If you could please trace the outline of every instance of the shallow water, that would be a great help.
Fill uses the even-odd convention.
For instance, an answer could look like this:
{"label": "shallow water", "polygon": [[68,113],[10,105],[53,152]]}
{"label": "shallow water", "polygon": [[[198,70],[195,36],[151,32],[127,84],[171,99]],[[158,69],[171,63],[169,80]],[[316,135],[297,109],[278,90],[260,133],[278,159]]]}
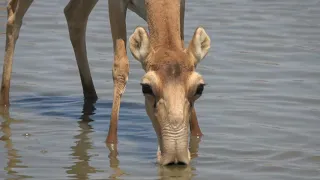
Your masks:
{"label": "shallow water", "polygon": [[[203,97],[196,104],[197,113],[204,136],[200,142],[193,141],[193,159],[191,165],[186,168],[160,168],[155,162],[157,146],[155,133],[145,111],[139,82],[143,72],[138,62],[129,54],[131,70],[129,81],[123,99],[120,112],[118,156],[109,155],[109,151],[104,142],[107,133],[112,103],[112,47],[107,8],[107,1],[100,0],[90,16],[87,32],[88,56],[99,100],[94,106],[89,104],[83,105],[81,84],[63,13],[67,0],[42,0],[35,2],[26,14],[18,43],[14,60],[11,93],[11,105],[9,114],[3,112],[0,121],[0,179],[145,179],[265,179],[300,180],[319,179],[320,175],[320,44],[320,1],[316,0],[217,0],[187,1],[185,32],[186,42],[191,39],[194,29],[199,25],[203,25],[212,39],[212,47],[208,55],[198,68],[207,83]],[[4,34],[6,10],[0,7],[0,49],[0,57],[3,57],[5,38]],[[147,25],[144,21],[130,11],[127,19],[129,36],[137,25]],[[0,6],[4,7],[5,3],[0,1]]]}

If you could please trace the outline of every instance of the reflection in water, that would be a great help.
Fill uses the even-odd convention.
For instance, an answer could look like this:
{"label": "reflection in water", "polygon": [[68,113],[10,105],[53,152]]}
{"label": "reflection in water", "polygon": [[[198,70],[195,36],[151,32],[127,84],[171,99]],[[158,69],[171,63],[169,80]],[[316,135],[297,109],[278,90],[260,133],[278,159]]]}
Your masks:
{"label": "reflection in water", "polygon": [[110,161],[108,162],[110,162],[110,166],[114,172],[108,177],[111,179],[118,179],[118,177],[119,177],[126,174],[123,170],[120,169],[119,165],[119,161],[117,157],[118,153],[117,146],[117,144],[110,144],[106,143],[107,147],[108,147],[109,151],[110,152],[108,158],[109,156]]}
{"label": "reflection in water", "polygon": [[[89,117],[95,113],[95,102],[86,102],[83,106],[83,112],[78,123],[80,128],[78,134],[73,137],[75,140],[75,144],[70,147],[73,152],[69,155],[73,157],[73,164],[70,166],[65,168],[67,173],[71,179],[83,180],[84,179],[90,179],[90,174],[98,173],[98,170],[90,164],[92,156],[89,151],[93,149],[93,141],[90,137],[90,133],[95,132],[89,123],[94,120]],[[7,180],[12,179],[21,179],[28,178],[28,176],[20,175],[22,174],[15,169],[20,168],[27,168],[27,166],[22,166],[21,158],[18,154],[18,150],[14,149],[12,140],[11,139],[11,132],[10,125],[20,122],[11,118],[10,117],[7,109],[0,109],[1,111],[0,115],[2,116],[0,129],[3,135],[0,139],[1,141],[5,142],[5,147],[7,150],[7,155],[8,161],[6,169],[7,173]],[[158,170],[158,179],[192,179],[195,170],[192,164],[188,166],[171,166],[167,167],[161,166],[157,166]],[[109,174],[107,179],[119,179],[127,175],[120,167],[120,163],[118,157],[118,153],[117,144],[105,144],[109,150],[109,165],[112,172]],[[196,137],[190,137],[190,141],[189,148],[191,153],[191,157],[193,158],[197,157],[197,153],[199,148],[200,139]]]}
{"label": "reflection in water", "polygon": [[92,142],[90,138],[87,136],[92,132],[93,132],[91,125],[89,125],[89,122],[93,121],[90,117],[90,115],[93,115],[95,110],[94,103],[96,102],[90,102],[86,101],[83,106],[83,114],[80,119],[81,119],[79,122],[80,132],[78,135],[74,136],[74,139],[76,139],[75,146],[71,147],[73,153],[71,155],[75,161],[73,165],[72,166],[67,168],[67,174],[70,174],[72,178],[81,180],[84,179],[89,179],[88,175],[91,173],[97,173],[96,169],[89,164],[91,156],[88,154],[88,150],[92,149]]}
{"label": "reflection in water", "polygon": [[161,180],[173,180],[171,179],[180,180],[191,180],[194,175],[192,172],[195,170],[193,166],[192,168],[192,165],[185,166],[181,166],[177,165],[179,166],[172,166],[174,167],[168,166],[159,166],[158,169],[158,174]]}
{"label": "reflection in water", "polygon": [[198,157],[198,155],[199,145],[201,141],[201,137],[195,136],[191,136],[190,139],[189,148],[191,155],[191,159]]}
{"label": "reflection in water", "polygon": [[18,172],[13,169],[20,168],[27,168],[27,166],[20,165],[22,162],[20,158],[22,157],[18,154],[18,150],[17,150],[13,147],[13,143],[11,139],[11,134],[12,136],[10,124],[15,123],[19,122],[20,121],[16,120],[10,118],[9,109],[6,107],[0,107],[0,115],[2,118],[0,126],[0,129],[3,134],[0,138],[1,141],[5,142],[5,147],[7,150],[7,156],[8,160],[7,165],[5,169],[7,172],[8,177],[5,179],[19,179],[32,178],[32,177],[19,174]]}
{"label": "reflection in water", "polygon": [[[95,102],[86,101],[83,106],[83,114],[81,117],[79,122],[80,132],[78,135],[74,136],[74,139],[76,139],[76,145],[71,147],[73,153],[71,154],[75,160],[74,165],[67,168],[67,173],[71,175],[72,178],[80,180],[85,179],[89,179],[89,174],[97,172],[96,168],[89,165],[91,156],[88,153],[89,150],[92,149],[92,142],[88,134],[93,133],[92,126],[88,124],[94,120],[89,117],[94,114],[95,109]],[[110,162],[110,166],[115,172],[108,178],[116,179],[125,173],[119,168],[119,161],[117,158],[118,152],[117,147],[110,144],[106,144],[110,152],[109,156]]]}

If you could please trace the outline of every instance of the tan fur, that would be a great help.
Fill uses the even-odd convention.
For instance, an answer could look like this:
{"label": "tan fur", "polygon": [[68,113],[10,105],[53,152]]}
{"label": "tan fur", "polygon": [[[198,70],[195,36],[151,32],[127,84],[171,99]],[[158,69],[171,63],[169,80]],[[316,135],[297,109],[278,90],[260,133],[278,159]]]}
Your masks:
{"label": "tan fur", "polygon": [[[138,27],[130,37],[130,49],[133,55],[141,64],[146,73],[141,82],[148,85],[152,90],[152,94],[145,94],[146,111],[152,122],[158,138],[159,150],[157,157],[159,164],[164,164],[182,162],[188,164],[190,160],[190,154],[187,148],[187,138],[189,126],[192,130],[192,134],[200,136],[202,135],[197,119],[195,110],[193,105],[198,98],[197,87],[204,83],[202,76],[195,72],[196,66],[206,55],[210,46],[210,39],[203,28],[197,28],[187,50],[183,50],[183,42],[181,36],[180,23],[179,15],[180,11],[180,6],[168,6],[170,0],[157,1],[147,0],[146,3],[148,27],[150,34],[142,27]],[[170,1],[173,4],[178,1]]]}
{"label": "tan fur", "polygon": [[146,6],[147,16],[148,27],[150,32],[150,38],[151,44],[156,50],[160,45],[160,47],[174,49],[178,49],[182,50],[180,32],[180,0],[146,0],[145,2]]}

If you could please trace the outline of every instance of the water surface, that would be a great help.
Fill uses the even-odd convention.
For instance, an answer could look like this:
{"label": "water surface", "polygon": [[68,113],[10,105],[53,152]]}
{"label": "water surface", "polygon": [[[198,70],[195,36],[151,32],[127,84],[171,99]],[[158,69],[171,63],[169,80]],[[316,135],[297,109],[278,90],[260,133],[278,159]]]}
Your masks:
{"label": "water surface", "polygon": [[[212,40],[212,47],[208,55],[197,68],[207,83],[203,96],[196,104],[197,113],[204,136],[199,145],[195,140],[192,148],[195,153],[191,165],[186,168],[160,168],[155,162],[157,146],[155,133],[144,109],[144,102],[139,83],[143,72],[138,62],[129,54],[131,72],[120,110],[118,157],[112,155],[104,142],[107,134],[112,103],[112,78],[111,71],[113,56],[111,33],[109,25],[107,0],[100,0],[90,16],[87,32],[88,56],[94,81],[99,98],[96,104],[84,104],[79,76],[63,13],[63,9],[68,2],[64,0],[42,0],[34,2],[25,17],[16,49],[13,67],[11,94],[11,106],[9,112],[3,113],[0,119],[0,179],[131,179],[217,179],[236,180],[265,179],[300,180],[319,179],[320,175],[320,33],[320,2],[316,0],[217,0],[187,1],[186,10],[185,31],[186,43],[190,40],[196,27],[200,25],[204,27]],[[4,8],[0,8],[0,57],[4,56],[5,35],[4,37],[6,12]],[[128,12],[127,23],[129,36],[137,25],[147,26],[145,22],[132,12]],[[1,1],[0,6],[4,7],[5,3]]]}

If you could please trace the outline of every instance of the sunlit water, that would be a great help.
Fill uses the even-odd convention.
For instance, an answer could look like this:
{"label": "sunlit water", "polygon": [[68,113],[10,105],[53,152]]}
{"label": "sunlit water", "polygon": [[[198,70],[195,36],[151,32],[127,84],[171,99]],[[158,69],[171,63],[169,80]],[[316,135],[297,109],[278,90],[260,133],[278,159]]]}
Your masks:
{"label": "sunlit water", "polygon": [[[111,69],[113,57],[112,43],[106,0],[100,0],[90,16],[87,32],[88,57],[99,99],[95,105],[83,105],[81,84],[63,13],[67,0],[37,0],[26,14],[18,43],[14,60],[11,93],[11,105],[9,114],[4,112],[0,120],[0,179],[96,179],[212,179],[241,180],[258,179],[307,180],[320,179],[320,0],[215,0],[187,1],[185,27],[186,42],[190,40],[196,27],[200,25],[204,26],[212,41],[212,47],[208,55],[198,68],[207,83],[203,97],[197,102],[196,107],[200,125],[204,134],[197,153],[197,141],[193,142],[194,159],[189,167],[163,168],[155,163],[157,146],[155,133],[144,109],[143,98],[139,84],[143,71],[137,61],[129,54],[131,70],[130,77],[120,110],[118,156],[111,155],[104,142],[107,134],[112,103],[112,80]],[[6,10],[3,0],[0,4],[0,40],[0,58],[4,56]],[[127,18],[129,36],[137,25],[146,26],[146,22],[130,11]]]}

